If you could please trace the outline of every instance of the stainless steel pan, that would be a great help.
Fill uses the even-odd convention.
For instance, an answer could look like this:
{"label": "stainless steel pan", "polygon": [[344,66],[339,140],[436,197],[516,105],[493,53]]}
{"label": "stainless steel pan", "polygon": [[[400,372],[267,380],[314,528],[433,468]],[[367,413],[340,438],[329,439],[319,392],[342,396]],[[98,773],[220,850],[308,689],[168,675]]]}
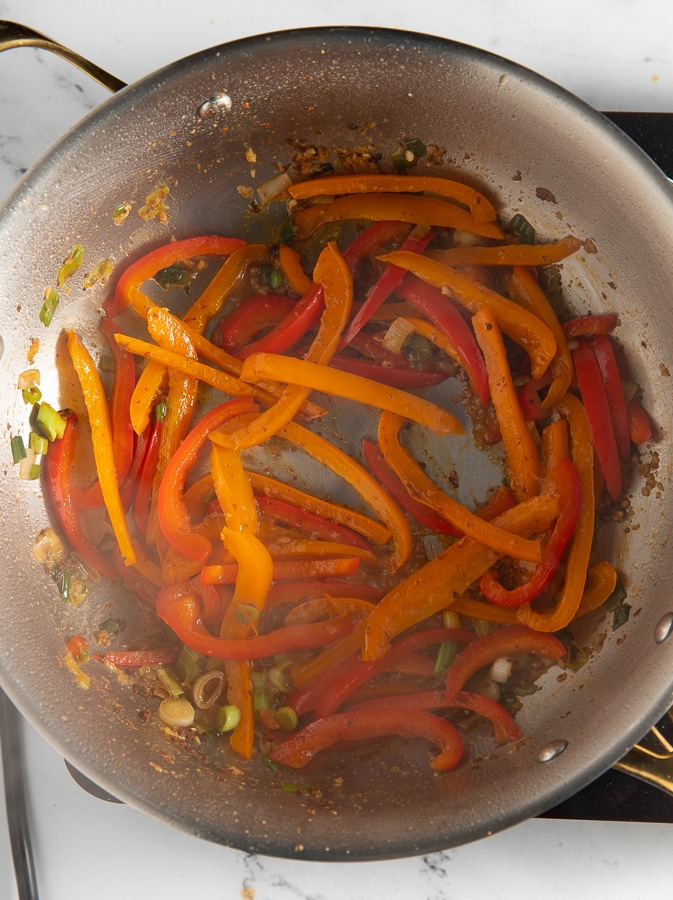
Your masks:
{"label": "stainless steel pan", "polygon": [[[72,764],[117,797],[198,836],[250,851],[317,859],[370,859],[426,853],[480,838],[542,812],[583,787],[622,757],[673,702],[673,551],[670,544],[673,329],[670,301],[673,278],[673,193],[664,175],[611,122],[553,84],[505,60],[449,41],[396,31],[336,28],[296,31],[247,39],[199,53],[121,90],[61,139],[19,184],[0,212],[0,295],[3,381],[0,402],[6,433],[0,494],[0,531],[5,561],[0,657],[0,682],[24,714]],[[40,484],[19,482],[10,461],[9,432],[24,427],[26,410],[16,387],[31,338],[40,337],[39,366],[46,396],[77,402],[58,374],[61,329],[74,326],[96,347],[98,308],[107,290],[99,285],[83,293],[78,277],[48,330],[37,319],[44,291],[73,244],[82,242],[90,265],[107,257],[117,264],[168,238],[209,231],[256,236],[262,224],[238,189],[256,185],[292,160],[288,137],[335,148],[370,144],[385,155],[413,136],[446,147],[446,170],[489,191],[505,218],[521,210],[549,240],[571,232],[595,242],[597,253],[582,253],[563,266],[563,284],[573,310],[619,312],[618,336],[661,439],[644,453],[660,486],[646,492],[637,471],[630,486],[631,518],[606,537],[628,588],[633,615],[615,634],[600,616],[593,619],[594,634],[606,635],[602,649],[587,666],[561,683],[552,669],[539,692],[526,700],[518,721],[530,740],[516,751],[476,746],[470,760],[449,776],[436,775],[416,748],[390,746],[343,757],[325,756],[298,779],[317,790],[289,794],[258,758],[248,765],[217,750],[190,751],[166,739],[154,722],[142,723],[143,700],[105,674],[93,672],[93,687],[84,693],[60,664],[64,638],[93,630],[114,605],[134,628],[144,626],[133,600],[102,584],[81,608],[64,608],[42,568],[30,558],[35,535],[47,522]],[[170,224],[130,217],[123,226],[114,225],[111,212],[123,200],[138,203],[160,183],[170,184]],[[19,31],[13,44],[33,39]]]}

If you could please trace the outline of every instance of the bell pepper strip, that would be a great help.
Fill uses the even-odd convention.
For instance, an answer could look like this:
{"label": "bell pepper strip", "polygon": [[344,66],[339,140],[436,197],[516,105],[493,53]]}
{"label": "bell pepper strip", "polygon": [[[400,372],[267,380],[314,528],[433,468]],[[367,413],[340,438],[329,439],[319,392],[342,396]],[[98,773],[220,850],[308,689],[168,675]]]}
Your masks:
{"label": "bell pepper strip", "polygon": [[516,266],[531,267],[544,266],[559,262],[574,254],[583,246],[583,241],[573,236],[567,236],[554,243],[540,244],[515,244],[491,246],[458,246],[443,250],[428,251],[429,256],[451,267],[478,266]]}
{"label": "bell pepper strip", "polygon": [[131,566],[135,560],[135,556],[117,480],[113,448],[112,429],[110,414],[106,393],[96,366],[88,351],[76,333],[71,330],[67,336],[68,352],[79,381],[87,410],[91,430],[94,458],[104,501],[112,529],[126,564]]}
{"label": "bell pepper strip", "polygon": [[434,533],[447,534],[454,536],[460,536],[461,532],[440,514],[412,496],[394,470],[390,467],[378,446],[366,439],[362,439],[362,445],[365,459],[372,472],[401,507],[419,523]]}
{"label": "bell pepper strip", "polygon": [[[369,290],[362,304],[352,317],[341,339],[340,349],[349,344],[371,318],[380,306],[401,283],[406,274],[405,269],[392,265],[387,265],[384,271]],[[421,237],[415,237],[413,232],[405,239],[400,248],[402,250],[423,253],[434,237],[434,233],[430,230]]]}
{"label": "bell pepper strip", "polygon": [[496,606],[485,600],[481,600],[471,596],[463,596],[451,601],[451,610],[459,614],[475,619],[496,622],[502,624],[518,624],[516,608],[512,608]]}
{"label": "bell pepper strip", "polygon": [[365,538],[381,545],[387,544],[391,537],[391,533],[385,525],[355,510],[320,498],[266,475],[248,470],[248,476],[256,494],[269,498],[281,500],[295,507],[300,511],[316,515],[348,528]]}
{"label": "bell pepper strip", "polygon": [[637,445],[642,445],[646,443],[651,439],[653,434],[651,423],[648,414],[634,395],[627,403],[627,415],[629,423],[629,428],[631,440]]}
{"label": "bell pepper strip", "polygon": [[321,285],[313,282],[310,287],[295,304],[285,317],[281,319],[275,327],[265,335],[250,343],[238,353],[241,358],[256,352],[284,352],[292,348],[319,321],[324,309],[324,293]]}
{"label": "bell pepper strip", "polygon": [[377,557],[370,548],[363,548],[350,544],[333,541],[296,537],[290,540],[284,539],[277,541],[266,538],[264,542],[274,560],[305,559],[319,559],[351,556],[358,557],[362,564],[376,564],[378,561]]}
{"label": "bell pepper strip", "polygon": [[[354,575],[360,567],[360,559],[354,555],[348,557],[301,559],[282,559],[274,562],[273,571],[274,581],[282,581],[303,578],[312,579],[316,578]],[[204,565],[201,571],[201,582],[205,584],[230,584],[235,582],[238,572],[238,566],[234,562],[216,565]]]}
{"label": "bell pepper strip", "polygon": [[250,295],[242,300],[234,310],[220,320],[214,333],[215,343],[230,353],[237,353],[250,343],[264,331],[277,324],[294,309],[297,301],[285,295],[269,294]]}
{"label": "bell pepper strip", "polygon": [[286,244],[281,244],[278,251],[278,264],[286,280],[292,288],[300,297],[307,293],[310,289],[312,284],[311,278],[306,274],[303,268],[301,256],[297,251]]}
{"label": "bell pepper strip", "polygon": [[403,418],[391,412],[383,411],[379,418],[378,441],[380,449],[386,461],[401,480],[409,493],[418,501],[426,504],[448,520],[456,528],[465,535],[505,555],[538,563],[541,556],[540,541],[523,538],[504,529],[492,522],[487,522],[439,488],[429,477],[401,444],[399,440],[399,432],[404,422]]}
{"label": "bell pepper strip", "polygon": [[206,235],[167,243],[147,253],[126,268],[118,281],[113,294],[103,305],[105,311],[108,316],[114,318],[119,315],[131,304],[143,311],[147,308],[147,297],[139,290],[144,282],[152,278],[158,271],[181,262],[198,257],[212,255],[228,256],[246,243],[243,240],[210,235]]}
{"label": "bell pepper strip", "polygon": [[553,376],[548,392],[541,402],[542,408],[546,411],[553,409],[558,401],[563,397],[572,384],[574,373],[573,361],[564,332],[553,308],[534,276],[522,264],[514,267],[510,281],[510,297],[520,303],[530,312],[535,313],[548,327],[556,340],[556,352],[550,364],[549,370]]}
{"label": "bell pepper strip", "polygon": [[242,380],[252,382],[268,379],[326,393],[382,409],[397,411],[402,415],[440,434],[463,434],[463,427],[457,418],[447,411],[422,397],[343,371],[336,371],[329,366],[276,354],[257,353],[246,359],[241,374]]}
{"label": "bell pepper strip", "polygon": [[511,715],[501,703],[490,698],[473,692],[459,691],[453,698],[449,698],[445,690],[436,690],[392,695],[387,697],[375,698],[359,702],[349,709],[356,711],[372,711],[388,708],[404,710],[416,710],[437,711],[447,709],[460,709],[472,711],[489,720],[493,727],[495,745],[499,746],[514,742],[522,738],[521,732]]}
{"label": "bell pepper strip", "polygon": [[542,447],[543,469],[542,480],[546,482],[551,473],[560,461],[570,456],[568,423],[566,419],[559,418],[546,425],[542,433]]}
{"label": "bell pepper strip", "polygon": [[[296,663],[289,669],[289,681],[295,689],[287,696],[287,704],[294,709],[298,718],[312,712],[326,689],[332,682],[350,669],[359,649],[359,644],[349,635],[321,651],[304,662]],[[360,644],[362,639],[363,622],[358,635]],[[356,627],[351,635],[355,635],[357,631]]]}
{"label": "bell pepper strip", "polygon": [[365,661],[355,658],[348,670],[344,672],[328,686],[314,708],[314,716],[318,718],[334,713],[345,703],[353,691],[398,662],[408,655],[431,645],[449,642],[464,648],[475,639],[474,634],[464,629],[450,628],[430,628],[410,634],[394,643],[384,656],[372,661]]}
{"label": "bell pepper strip", "polygon": [[484,355],[491,395],[506,452],[510,484],[515,497],[518,501],[539,493],[541,461],[538,445],[525,419],[518,400],[504,342],[495,317],[490,309],[483,307],[473,316],[473,324],[477,340]]}
{"label": "bell pepper strip", "polygon": [[553,661],[565,656],[567,651],[563,644],[551,634],[543,634],[522,625],[509,625],[501,628],[471,643],[460,652],[448,668],[445,690],[449,698],[454,698],[465,686],[472,676],[501,657],[508,657],[523,653],[532,653]]}
{"label": "bell pepper strip", "polygon": [[139,477],[133,501],[133,515],[137,526],[142,535],[146,536],[149,520],[154,473],[157,465],[161,435],[161,421],[157,421],[152,425],[147,449]]}
{"label": "bell pepper strip", "polygon": [[625,396],[617,363],[612,343],[609,337],[602,335],[596,335],[591,338],[591,342],[601,374],[610,411],[619,456],[622,462],[628,462],[631,449],[631,441]]}
{"label": "bell pepper strip", "polygon": [[386,593],[385,588],[368,581],[351,581],[333,578],[334,579],[319,579],[278,582],[272,585],[267,600],[267,609],[274,608],[287,603],[294,603],[317,596],[350,597],[377,601]]}
{"label": "bell pepper strip", "polygon": [[594,482],[594,451],[590,428],[583,404],[570,392],[556,408],[569,421],[571,458],[580,476],[581,488],[581,505],[573,537],[567,555],[565,567],[565,578],[555,605],[547,612],[537,612],[531,604],[525,604],[517,609],[518,620],[533,629],[540,631],[556,632],[567,626],[574,617],[581,601],[585,585],[594,536],[595,505]]}
{"label": "bell pepper strip", "polygon": [[158,490],[157,499],[157,512],[159,528],[166,541],[183,555],[205,564],[212,552],[212,544],[206,537],[194,531],[189,513],[184,500],[185,485],[188,476],[197,459],[199,452],[208,442],[208,434],[235,416],[256,410],[252,400],[239,399],[228,401],[216,407],[202,418],[185,437],[166,465]]}
{"label": "bell pepper strip", "polygon": [[348,220],[364,221],[394,220],[408,223],[457,229],[486,238],[501,239],[504,235],[499,226],[493,222],[478,221],[471,213],[441,199],[410,194],[374,193],[363,193],[355,195],[338,197],[329,203],[312,205],[297,212],[293,216],[295,235],[298,239],[308,238],[323,225]]}
{"label": "bell pepper strip", "polygon": [[46,492],[57,524],[68,545],[82,558],[86,565],[106,576],[116,577],[116,569],[111,559],[104,557],[91,542],[87,536],[72,498],[71,472],[79,433],[76,414],[68,411],[64,413],[66,424],[63,436],[52,442],[48,452],[44,457],[41,467]]}
{"label": "bell pepper strip", "polygon": [[[129,407],[136,380],[135,363],[132,356],[118,346],[114,338],[115,333],[120,330],[113,320],[103,316],[100,327],[106,338],[114,359],[115,371],[110,399],[110,413],[112,422],[113,450],[118,481],[120,487],[128,474],[134,455],[134,433],[129,414]],[[100,485],[96,480],[87,490],[80,490],[73,484],[73,499],[78,509],[89,509],[102,504],[103,500]]]}
{"label": "bell pepper strip", "polygon": [[348,597],[337,597],[329,595],[324,595],[303,601],[292,608],[285,617],[284,626],[305,624],[327,618],[337,618],[352,615],[364,617],[370,613],[374,604],[370,601],[362,598]]}
{"label": "bell pepper strip", "polygon": [[[165,395],[168,382],[168,375],[166,367],[158,361],[150,360],[139,376],[131,398],[129,413],[132,426],[137,435],[142,433],[150,423],[152,411],[159,397]],[[116,339],[124,349],[129,349],[122,341],[121,336]]]}
{"label": "bell pepper strip", "polygon": [[308,536],[328,541],[336,541],[358,547],[364,550],[371,550],[370,544],[354,530],[315,513],[300,508],[279,498],[256,495],[256,502],[259,513],[266,518],[298,529]]}
{"label": "bell pepper strip", "polygon": [[399,221],[393,221],[381,220],[369,225],[355,238],[349,244],[344,251],[344,259],[355,277],[358,268],[364,260],[380,253],[383,246],[391,244],[397,245],[409,232],[409,225]]}
{"label": "bell pepper strip", "polygon": [[550,474],[550,486],[559,496],[559,515],[544,548],[541,561],[529,579],[515,588],[507,589],[502,586],[493,570],[488,570],[479,581],[479,589],[489,601],[500,606],[516,607],[533,601],[544,591],[551,581],[562,560],[563,555],[572,537],[581,506],[581,485],[579,473],[571,460],[566,458],[559,461]]}
{"label": "bell pepper strip", "polygon": [[587,339],[579,339],[573,351],[573,356],[579,388],[589,424],[592,439],[605,480],[607,489],[612,499],[616,502],[621,495],[622,481],[621,467],[609,403],[599,365],[592,344]]}
{"label": "bell pepper strip", "polygon": [[548,326],[535,315],[529,312],[513,301],[479,283],[457,270],[424,256],[408,252],[397,251],[380,257],[381,261],[393,263],[407,269],[423,281],[445,290],[450,297],[474,315],[483,305],[492,310],[500,329],[524,349],[530,358],[532,378],[542,378],[556,352],[556,341]]}
{"label": "bell pepper strip", "polygon": [[332,175],[298,182],[289,187],[288,192],[291,198],[297,200],[304,200],[320,196],[377,192],[431,193],[467,206],[477,221],[491,222],[496,220],[496,211],[485,195],[462,183],[436,176],[361,173],[356,175]]}
{"label": "bell pepper strip", "polygon": [[200,622],[200,604],[198,598],[183,584],[164,586],[157,598],[157,614],[176,634],[182,641],[196,651],[215,658],[238,661],[257,659],[295,651],[315,648],[333,642],[352,630],[355,620],[353,616],[278,629],[264,634],[246,638],[230,639],[217,637],[209,633]]}
{"label": "bell pepper strip", "polygon": [[463,742],[456,728],[446,720],[425,711],[384,709],[373,711],[359,711],[337,714],[313,721],[297,731],[271,751],[269,758],[276,763],[294,768],[300,768],[309,763],[317,753],[343,741],[359,741],[382,738],[391,735],[413,738],[422,737],[436,745],[441,751],[431,762],[432,768],[444,771],[451,770],[457,766],[463,754]]}
{"label": "bell pepper strip", "polygon": [[[164,582],[160,577],[160,584],[158,585],[139,570],[137,565],[127,567],[124,564],[118,549],[113,547],[113,556],[118,576],[127,585],[131,591],[145,603],[150,609],[154,610],[158,593]],[[136,553],[138,556],[138,549],[136,546]]]}
{"label": "bell pepper strip", "polygon": [[331,359],[330,367],[350,374],[401,390],[420,390],[440,383],[450,376],[448,372],[439,370],[432,371],[412,368],[403,356],[399,358],[405,362],[400,366],[393,366],[381,365],[373,361],[337,354]]}
{"label": "bell pepper strip", "polygon": [[[274,565],[266,546],[249,530],[237,530],[226,525],[222,530],[221,537],[225,547],[235,559],[237,567],[234,595],[230,603],[235,615],[240,604],[255,608],[257,617],[261,614],[273,579]],[[251,625],[251,631],[256,632],[256,620]]]}
{"label": "bell pepper strip", "polygon": [[134,500],[141,473],[150,444],[151,433],[152,429],[149,426],[142,434],[138,435],[134,442],[134,451],[132,461],[125,480],[120,487],[120,494],[124,508],[128,512]]}
{"label": "bell pepper strip", "polygon": [[[335,243],[330,241],[322,250],[316,264],[313,275],[315,282],[322,287],[325,305],[317,334],[307,352],[305,362],[309,364],[327,364],[336,351],[340,335],[349,317],[353,293],[352,277]],[[292,419],[306,400],[309,390],[299,385],[288,385],[274,405],[265,411],[251,424],[232,434],[214,433],[210,438],[217,443],[239,450],[246,449],[264,442]]]}
{"label": "bell pepper strip", "polygon": [[353,458],[329,441],[294,422],[291,422],[278,433],[300,448],[345,480],[380,518],[390,533],[393,546],[387,558],[383,560],[383,569],[390,572],[398,571],[409,558],[414,543],[408,520],[398,505],[371,474]]}
{"label": "bell pepper strip", "polygon": [[228,528],[256,535],[259,524],[258,510],[255,500],[253,490],[238,453],[211,443],[210,454],[210,470],[214,489]]}
{"label": "bell pepper strip", "polygon": [[[463,596],[471,585],[495,562],[500,554],[477,541],[464,537],[449,547],[391,589],[378,604],[367,621],[362,657],[366,660],[376,660],[385,653],[394,637],[446,608],[450,608],[453,601]],[[516,505],[495,519],[493,524],[514,534],[534,534],[546,531],[558,515],[558,496],[546,493]]]}
{"label": "bell pepper strip", "polygon": [[169,666],[175,663],[179,654],[179,648],[174,647],[152,649],[134,650],[113,650],[102,653],[90,653],[91,658],[121,668],[131,668]]}
{"label": "bell pepper strip", "polygon": [[617,585],[617,572],[609,561],[601,561],[588,568],[587,579],[580,603],[576,614],[576,618],[584,616],[598,608],[611,596]]}
{"label": "bell pepper strip", "polygon": [[597,314],[578,317],[568,319],[562,322],[562,328],[567,338],[587,337],[597,335],[604,335],[608,334],[614,330],[618,323],[618,318],[615,314]]}

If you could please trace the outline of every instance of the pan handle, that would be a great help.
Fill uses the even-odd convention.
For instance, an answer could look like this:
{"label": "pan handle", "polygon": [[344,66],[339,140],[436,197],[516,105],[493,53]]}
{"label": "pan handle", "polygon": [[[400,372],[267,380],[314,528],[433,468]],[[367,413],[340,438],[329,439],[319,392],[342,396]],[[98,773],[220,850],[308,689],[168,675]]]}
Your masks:
{"label": "pan handle", "polygon": [[[643,743],[637,744],[616,764],[614,768],[639,779],[673,796],[673,746],[658,727],[653,727],[647,735],[647,746]],[[673,718],[670,710],[667,717]]]}
{"label": "pan handle", "polygon": [[126,87],[126,83],[115,77],[81,55],[35,30],[14,22],[0,20],[0,52],[4,50],[29,46],[51,51],[77,67],[110,91],[116,92]]}

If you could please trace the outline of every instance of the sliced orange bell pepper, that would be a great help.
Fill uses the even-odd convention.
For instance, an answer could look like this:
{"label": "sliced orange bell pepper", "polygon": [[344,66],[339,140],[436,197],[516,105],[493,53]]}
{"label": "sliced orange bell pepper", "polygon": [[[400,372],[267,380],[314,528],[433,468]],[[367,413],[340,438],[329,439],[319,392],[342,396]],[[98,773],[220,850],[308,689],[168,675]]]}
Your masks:
{"label": "sliced orange bell pepper", "polygon": [[600,561],[589,568],[586,582],[581,601],[575,617],[584,616],[598,608],[608,599],[615,589],[617,584],[617,573],[613,565],[607,561]]}
{"label": "sliced orange bell pepper", "polygon": [[251,483],[242,465],[239,453],[211,443],[210,458],[210,469],[213,486],[228,527],[237,531],[245,531],[255,535],[258,529],[259,521],[257,508]]}
{"label": "sliced orange bell pepper", "polygon": [[495,221],[497,215],[495,209],[485,195],[462,183],[442,177],[412,174],[399,175],[391,174],[361,173],[355,175],[334,175],[298,182],[287,188],[290,197],[296,200],[304,200],[319,196],[381,192],[430,193],[458,202],[468,207],[477,221]]}
{"label": "sliced orange bell pepper", "polygon": [[541,244],[518,244],[491,246],[459,246],[444,250],[428,251],[428,256],[448,266],[454,267],[471,266],[544,266],[561,261],[576,252],[584,243],[574,236],[567,236],[555,243]]}
{"label": "sliced orange bell pepper", "polygon": [[541,461],[538,445],[524,417],[516,392],[503,339],[494,314],[488,307],[483,307],[472,317],[476,337],[483,354],[487,371],[491,397],[495,410],[507,456],[510,486],[518,501],[539,493]]}
{"label": "sliced orange bell pepper", "polygon": [[378,434],[379,446],[386,460],[402,481],[412,497],[437,511],[461,532],[502,554],[539,563],[542,554],[539,540],[529,540],[505,530],[473,513],[460,503],[440,489],[425,473],[400,443],[398,433],[404,422],[403,418],[385,410],[380,416]]}
{"label": "sliced orange bell pepper", "polygon": [[311,280],[304,270],[303,267],[300,254],[295,250],[286,244],[281,244],[278,253],[278,257],[279,265],[286,279],[294,290],[300,297],[305,295],[309,290],[311,286]]}
{"label": "sliced orange bell pepper", "polygon": [[479,283],[453,268],[428,257],[406,251],[398,251],[380,256],[381,261],[395,264],[412,272],[420,279],[446,290],[452,298],[471,313],[475,313],[484,305],[493,311],[500,329],[524,349],[531,359],[531,376],[537,379],[543,376],[556,352],[556,340],[547,325],[537,316],[523,309],[520,305]]}
{"label": "sliced orange bell pepper", "polygon": [[67,336],[67,345],[70,357],[81,387],[90,423],[94,457],[104,503],[121,553],[126,565],[133,565],[136,558],[117,481],[110,411],[104,387],[93,359],[77,334],[71,330]]}

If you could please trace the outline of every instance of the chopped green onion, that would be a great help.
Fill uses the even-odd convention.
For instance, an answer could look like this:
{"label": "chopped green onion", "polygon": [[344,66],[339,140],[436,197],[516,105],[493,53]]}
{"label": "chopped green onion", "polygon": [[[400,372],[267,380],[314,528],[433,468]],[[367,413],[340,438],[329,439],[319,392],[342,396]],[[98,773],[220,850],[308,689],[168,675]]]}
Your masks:
{"label": "chopped green onion", "polygon": [[64,568],[60,571],[59,584],[59,588],[61,600],[64,602],[70,602],[71,594],[72,583],[70,569]]}
{"label": "chopped green onion", "polygon": [[116,225],[120,225],[127,217],[132,207],[129,202],[123,202],[116,207],[113,212],[113,219]]}
{"label": "chopped green onion", "polygon": [[172,697],[179,697],[184,695],[184,690],[182,686],[171,673],[168,669],[159,666],[156,670],[156,674],[163,687],[167,690]]}
{"label": "chopped green onion", "polygon": [[62,438],[65,431],[66,421],[50,404],[43,402],[38,407],[35,421],[37,425],[50,442],[58,438]]}
{"label": "chopped green onion", "polygon": [[258,618],[259,612],[256,606],[252,604],[239,603],[236,607],[235,616],[237,621],[242,624],[250,624]]}
{"label": "chopped green onion", "polygon": [[43,302],[39,315],[39,318],[46,328],[49,326],[59,302],[59,295],[55,289],[49,287],[45,290]]}
{"label": "chopped green onion", "polygon": [[178,262],[159,271],[154,275],[154,279],[162,288],[167,289],[175,286],[180,287],[185,287],[189,285],[193,277],[194,265],[187,262]]}
{"label": "chopped green onion", "polygon": [[443,642],[440,646],[437,655],[433,672],[434,675],[440,675],[452,663],[459,651],[458,645],[452,642]]}
{"label": "chopped green onion", "polygon": [[41,400],[42,397],[42,393],[39,387],[35,386],[30,388],[24,389],[22,392],[22,398],[26,404],[33,405]]}
{"label": "chopped green onion", "polygon": [[112,264],[109,259],[105,259],[97,264],[90,273],[86,274],[83,280],[82,286],[85,291],[97,283],[103,283],[112,273]]}
{"label": "chopped green onion", "polygon": [[414,138],[404,143],[404,145],[390,155],[396,172],[402,172],[414,165],[417,160],[426,154],[427,148],[425,144],[418,138]]}
{"label": "chopped green onion", "polygon": [[609,611],[615,611],[623,602],[627,597],[627,593],[625,588],[621,582],[617,581],[614,589],[604,603],[604,608]]}
{"label": "chopped green onion", "polygon": [[516,232],[520,237],[522,243],[527,244],[533,244],[535,240],[535,229],[522,214],[515,214],[510,221],[510,228]]}
{"label": "chopped green onion", "polygon": [[168,405],[166,400],[162,400],[158,403],[157,403],[154,409],[155,419],[157,422],[162,420],[166,417],[168,409]]}
{"label": "chopped green onion", "polygon": [[24,441],[22,435],[17,435],[12,437],[10,443],[14,465],[27,457]]}
{"label": "chopped green onion", "polygon": [[22,480],[35,480],[39,478],[40,474],[40,467],[36,460],[36,452],[31,448],[27,448],[26,452],[26,456],[19,461],[19,478]]}
{"label": "chopped green onion", "polygon": [[204,667],[205,656],[187,645],[183,645],[175,665],[178,676],[182,682],[192,683],[201,673]]}
{"label": "chopped green onion", "polygon": [[66,283],[82,265],[84,249],[80,243],[73,247],[61,266],[57,275],[57,281],[58,287],[64,287]]}
{"label": "chopped green onion", "polygon": [[101,623],[99,627],[101,631],[105,631],[109,636],[114,636],[124,629],[125,625],[122,619],[109,618]]}
{"label": "chopped green onion", "polygon": [[631,608],[630,604],[626,603],[623,603],[614,610],[613,617],[612,630],[614,631],[620,628],[629,620]]}
{"label": "chopped green onion", "polygon": [[29,435],[29,446],[36,454],[43,455],[47,453],[49,444],[48,439],[44,436],[33,431],[31,431]]}
{"label": "chopped green onion", "polygon": [[215,719],[215,727],[219,733],[225,733],[234,730],[239,723],[241,718],[241,711],[236,705],[226,705],[218,710]]}
{"label": "chopped green onion", "polygon": [[275,710],[274,717],[276,721],[280,726],[282,730],[290,732],[296,729],[298,722],[298,717],[296,712],[291,706],[285,706]]}
{"label": "chopped green onion", "polygon": [[284,225],[281,234],[281,241],[284,243],[292,240],[296,235],[296,231],[295,224],[293,219],[289,219]]}
{"label": "chopped green onion", "polygon": [[180,728],[189,727],[193,724],[195,716],[195,710],[191,703],[184,697],[173,697],[171,696],[163,700],[159,707],[159,716],[162,722],[173,728]]}
{"label": "chopped green onion", "polygon": [[270,286],[273,288],[278,288],[282,287],[283,283],[283,272],[279,269],[273,269],[270,273]]}

